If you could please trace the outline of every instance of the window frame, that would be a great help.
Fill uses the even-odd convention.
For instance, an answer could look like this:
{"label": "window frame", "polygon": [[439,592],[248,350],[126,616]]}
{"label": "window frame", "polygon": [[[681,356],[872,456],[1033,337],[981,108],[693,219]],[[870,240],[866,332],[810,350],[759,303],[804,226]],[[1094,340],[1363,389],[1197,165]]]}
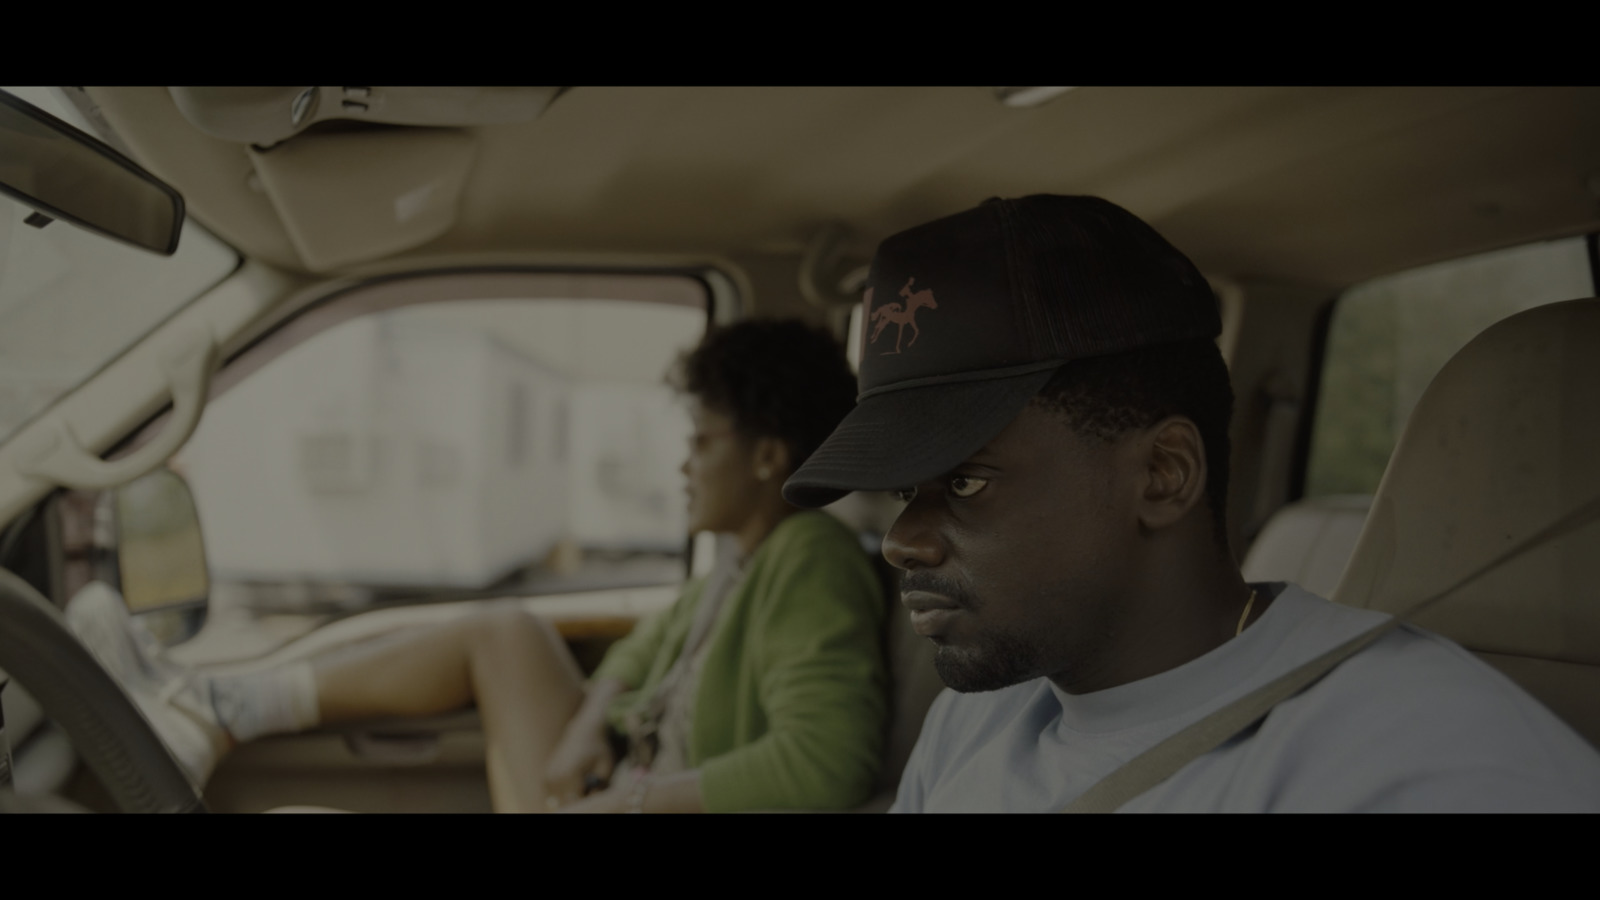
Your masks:
{"label": "window frame", "polygon": [[[483,276],[510,276],[503,284],[512,285],[516,278],[578,278],[606,276],[622,279],[654,277],[689,280],[704,293],[707,331],[725,319],[728,305],[737,307],[737,297],[728,297],[732,281],[712,268],[645,268],[637,269],[513,266],[469,266],[419,270],[344,282],[323,283],[304,290],[278,306],[272,316],[248,330],[235,348],[227,351],[212,378],[206,401],[207,406],[265,365],[316,334],[361,316],[422,304],[489,299],[585,299],[568,292],[505,293],[497,291],[480,296],[442,293],[455,278],[477,279]],[[113,461],[134,452],[158,434],[172,411],[170,402],[109,449],[103,458]],[[655,298],[588,292],[595,299],[663,302]],[[394,290],[397,296],[384,296]]]}
{"label": "window frame", "polygon": [[[485,265],[425,269],[388,274],[347,282],[325,282],[301,291],[277,306],[275,314],[248,330],[219,364],[206,399],[207,406],[291,349],[323,332],[357,318],[417,305],[497,299],[628,300],[704,307],[706,330],[739,315],[743,308],[733,280],[714,268],[606,268]],[[424,603],[455,602],[504,596],[504,589],[436,591],[424,597],[383,601],[329,617],[324,623],[380,609]],[[172,411],[170,404],[133,430],[104,456],[109,460],[126,456],[161,434]],[[693,570],[696,546],[692,535],[686,537],[685,574]],[[567,625],[581,630],[591,623],[576,618]],[[609,612],[599,611],[599,620],[616,618]],[[695,302],[686,300],[692,290]]]}

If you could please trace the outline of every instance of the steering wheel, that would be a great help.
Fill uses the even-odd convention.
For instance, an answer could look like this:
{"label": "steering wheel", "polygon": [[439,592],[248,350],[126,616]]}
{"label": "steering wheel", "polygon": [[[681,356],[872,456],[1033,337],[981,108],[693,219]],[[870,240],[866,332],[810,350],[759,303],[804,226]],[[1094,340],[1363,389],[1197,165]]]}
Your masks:
{"label": "steering wheel", "polygon": [[0,567],[0,668],[29,690],[47,716],[58,723],[122,812],[207,812],[200,793],[123,690],[70,631],[58,610],[26,581]]}

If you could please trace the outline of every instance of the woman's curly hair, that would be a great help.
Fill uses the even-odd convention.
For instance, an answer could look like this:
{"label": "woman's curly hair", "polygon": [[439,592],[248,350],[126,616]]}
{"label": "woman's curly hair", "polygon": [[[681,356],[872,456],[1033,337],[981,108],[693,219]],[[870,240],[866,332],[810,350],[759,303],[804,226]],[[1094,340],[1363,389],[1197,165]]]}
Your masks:
{"label": "woman's curly hair", "polygon": [[796,468],[814,452],[855,405],[856,381],[841,344],[827,331],[796,320],[757,319],[711,330],[697,348],[681,355],[666,377],[670,386],[695,398],[707,407],[729,416],[740,433],[748,438],[775,437],[787,442]]}

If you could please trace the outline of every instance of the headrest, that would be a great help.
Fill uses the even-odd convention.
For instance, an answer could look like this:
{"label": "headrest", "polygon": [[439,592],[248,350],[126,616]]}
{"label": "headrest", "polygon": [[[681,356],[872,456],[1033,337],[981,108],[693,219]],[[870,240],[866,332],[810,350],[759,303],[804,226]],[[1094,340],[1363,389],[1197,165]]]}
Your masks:
{"label": "headrest", "polygon": [[[1498,322],[1465,346],[1438,374],[1419,400],[1390,460],[1350,564],[1332,599],[1339,603],[1402,614],[1600,495],[1600,298],[1540,306]],[[1476,651],[1592,665],[1600,664],[1600,521],[1594,520],[1507,563],[1411,618],[1416,624],[1445,635]]]}

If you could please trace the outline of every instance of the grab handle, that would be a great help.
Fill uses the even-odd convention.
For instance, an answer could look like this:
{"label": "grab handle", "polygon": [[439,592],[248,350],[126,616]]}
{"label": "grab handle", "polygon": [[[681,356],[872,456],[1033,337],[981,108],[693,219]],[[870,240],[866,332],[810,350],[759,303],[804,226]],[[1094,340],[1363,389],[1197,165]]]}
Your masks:
{"label": "grab handle", "polygon": [[171,417],[160,433],[147,444],[122,459],[105,462],[84,449],[65,421],[57,420],[55,430],[36,440],[37,446],[24,453],[19,468],[22,474],[76,489],[105,489],[128,482],[163,464],[187,441],[197,427],[207,396],[218,353],[216,343],[209,333],[197,331],[185,336],[177,350],[167,355],[161,364],[173,399]]}

